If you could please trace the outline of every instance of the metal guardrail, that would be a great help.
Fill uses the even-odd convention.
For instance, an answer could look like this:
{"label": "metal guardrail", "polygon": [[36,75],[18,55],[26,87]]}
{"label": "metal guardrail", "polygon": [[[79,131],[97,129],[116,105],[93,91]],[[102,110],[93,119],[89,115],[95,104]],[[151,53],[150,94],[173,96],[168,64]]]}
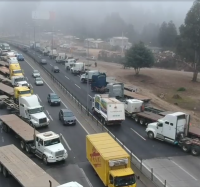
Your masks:
{"label": "metal guardrail", "polygon": [[[153,168],[150,168],[143,163],[143,160],[141,160],[134,155],[131,150],[130,150],[125,146],[123,142],[122,142],[113,134],[91,113],[73,94],[54,77],[48,70],[37,61],[36,60],[32,54],[28,53],[26,53],[27,55],[33,59],[34,59],[34,62],[39,64],[40,66],[53,81],[53,82],[57,84],[64,93],[73,101],[74,101],[84,114],[91,118],[95,122],[97,126],[102,132],[106,132],[110,134],[131,156],[131,160],[132,164],[134,164],[142,174],[143,174],[149,179],[158,187],[172,187],[168,185],[166,180],[163,181],[154,173]],[[11,43],[11,45],[20,49],[18,43]]]}

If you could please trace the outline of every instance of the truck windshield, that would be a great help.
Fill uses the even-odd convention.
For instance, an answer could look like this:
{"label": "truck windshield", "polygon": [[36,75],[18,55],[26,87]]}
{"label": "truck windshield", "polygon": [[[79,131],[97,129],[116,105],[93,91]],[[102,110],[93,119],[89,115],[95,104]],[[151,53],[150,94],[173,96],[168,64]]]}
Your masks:
{"label": "truck windshield", "polygon": [[22,73],[22,70],[13,70],[13,73],[16,74]]}
{"label": "truck windshield", "polygon": [[135,182],[135,175],[134,174],[132,175],[125,176],[119,177],[115,177],[114,182],[114,186],[119,187],[128,186],[134,184],[135,184],[136,180]]}
{"label": "truck windshield", "polygon": [[15,82],[18,82],[25,81],[24,77],[19,77],[21,78],[17,78],[16,77]]}
{"label": "truck windshield", "polygon": [[27,94],[31,94],[31,91],[29,90],[25,90],[27,91],[19,91],[19,94],[22,95]]}
{"label": "truck windshield", "polygon": [[49,146],[54,145],[60,143],[60,139],[59,138],[55,138],[55,139],[44,141],[44,146]]}
{"label": "truck windshield", "polygon": [[29,114],[34,114],[38,113],[43,112],[43,107],[37,107],[39,108],[30,109],[28,110]]}

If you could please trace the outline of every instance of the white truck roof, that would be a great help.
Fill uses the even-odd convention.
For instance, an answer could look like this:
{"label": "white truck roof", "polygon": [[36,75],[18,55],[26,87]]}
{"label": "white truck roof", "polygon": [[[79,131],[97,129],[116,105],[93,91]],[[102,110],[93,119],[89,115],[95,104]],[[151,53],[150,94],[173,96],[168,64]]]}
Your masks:
{"label": "white truck roof", "polygon": [[115,98],[102,98],[104,101],[110,104],[115,103],[123,103]]}
{"label": "white truck roof", "polygon": [[37,138],[38,137],[43,140],[46,141],[47,140],[56,139],[54,138],[59,138],[59,135],[51,131],[47,131],[49,132],[41,133],[37,134]]}
{"label": "white truck roof", "polygon": [[59,187],[83,187],[83,186],[76,182],[71,182],[61,185],[57,186]]}
{"label": "white truck roof", "polygon": [[32,96],[20,97],[20,103],[22,103],[26,105],[27,107],[31,107],[40,105],[40,103],[39,103],[37,95],[30,95]]}
{"label": "white truck roof", "polygon": [[129,101],[131,103],[143,103],[143,101],[136,99],[127,99],[127,101]]}

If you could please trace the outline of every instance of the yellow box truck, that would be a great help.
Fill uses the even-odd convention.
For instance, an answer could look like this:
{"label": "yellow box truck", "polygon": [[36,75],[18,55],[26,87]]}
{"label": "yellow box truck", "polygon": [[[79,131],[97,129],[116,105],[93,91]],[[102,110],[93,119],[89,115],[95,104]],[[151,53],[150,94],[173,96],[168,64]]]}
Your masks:
{"label": "yellow box truck", "polygon": [[87,135],[86,138],[86,155],[88,160],[104,184],[105,186],[112,187],[136,187],[136,178],[134,172],[131,167],[130,155],[107,133],[98,133],[100,134],[95,134]]}
{"label": "yellow box truck", "polygon": [[17,64],[10,64],[9,66],[10,78],[13,76],[23,76],[23,71],[22,71],[20,66],[19,63],[15,63]]}

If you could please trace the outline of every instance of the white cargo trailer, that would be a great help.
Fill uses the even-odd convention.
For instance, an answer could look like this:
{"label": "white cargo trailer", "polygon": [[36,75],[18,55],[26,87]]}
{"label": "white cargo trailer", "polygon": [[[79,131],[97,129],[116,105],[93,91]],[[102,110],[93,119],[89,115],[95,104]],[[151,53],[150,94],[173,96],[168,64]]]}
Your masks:
{"label": "white cargo trailer", "polygon": [[100,118],[100,121],[105,125],[110,125],[121,124],[125,119],[125,114],[124,103],[121,102],[115,98],[109,98],[108,94],[103,94],[101,95],[95,95],[94,99],[93,97],[92,110],[93,112],[98,114]]}

